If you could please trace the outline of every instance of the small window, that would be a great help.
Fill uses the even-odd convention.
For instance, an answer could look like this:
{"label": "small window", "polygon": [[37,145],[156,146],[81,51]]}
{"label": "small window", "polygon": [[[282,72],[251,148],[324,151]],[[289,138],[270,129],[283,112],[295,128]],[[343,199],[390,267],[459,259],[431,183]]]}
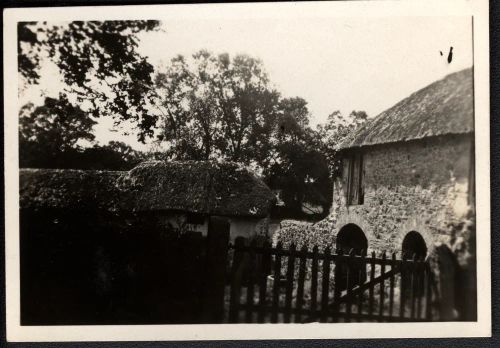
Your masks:
{"label": "small window", "polygon": [[346,165],[347,173],[347,186],[346,195],[347,205],[356,205],[363,204],[364,198],[364,194],[363,183],[364,179],[363,158],[361,153],[356,153],[345,160],[344,165]]}

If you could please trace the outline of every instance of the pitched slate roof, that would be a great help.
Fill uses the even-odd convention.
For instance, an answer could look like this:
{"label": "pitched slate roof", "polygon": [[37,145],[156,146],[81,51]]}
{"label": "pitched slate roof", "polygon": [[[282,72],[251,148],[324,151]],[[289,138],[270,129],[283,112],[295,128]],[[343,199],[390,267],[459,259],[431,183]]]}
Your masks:
{"label": "pitched slate roof", "polygon": [[412,94],[395,105],[364,124],[339,146],[342,149],[412,140],[438,135],[471,133],[474,129],[473,114],[473,78],[472,67],[458,72],[450,74],[443,78]]}
{"label": "pitched slate roof", "polygon": [[259,217],[267,216],[271,207],[274,203],[275,197],[271,191],[255,174],[244,167],[231,162],[194,161],[172,162],[152,161],[154,162],[144,162],[127,172],[38,169],[20,169],[20,207],[85,208],[104,208],[110,210],[135,211],[150,211],[173,210],[213,215]]}

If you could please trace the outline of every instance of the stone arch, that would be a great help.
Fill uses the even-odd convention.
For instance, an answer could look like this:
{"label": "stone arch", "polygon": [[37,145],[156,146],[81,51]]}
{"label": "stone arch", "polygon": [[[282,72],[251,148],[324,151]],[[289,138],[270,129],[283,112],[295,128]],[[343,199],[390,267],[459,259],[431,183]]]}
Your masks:
{"label": "stone arch", "polygon": [[336,247],[337,251],[342,250],[346,255],[352,249],[356,255],[366,254],[368,247],[368,240],[365,234],[361,228],[357,225],[353,223],[348,223],[341,228],[338,233],[336,237]]}
{"label": "stone arch", "polygon": [[374,234],[373,230],[373,226],[364,219],[361,214],[356,214],[352,212],[350,214],[349,212],[343,216],[334,224],[337,226],[336,233],[337,237],[341,229],[345,226],[351,224],[357,225],[363,232],[368,242],[368,249],[373,248],[373,246],[376,242],[377,239]]}
{"label": "stone arch", "polygon": [[[357,225],[352,223],[348,223],[341,228],[338,233],[336,239],[336,252],[347,254],[353,249],[355,255],[367,255],[368,241],[362,229]],[[366,265],[362,264],[358,264],[354,265],[338,261],[336,265],[335,272],[335,282],[338,289],[343,290],[364,283],[366,279]]]}
{"label": "stone arch", "polygon": [[420,233],[416,231],[409,231],[405,236],[402,242],[401,249],[402,254],[402,258],[407,259],[412,259],[415,255],[419,259],[424,259],[428,253],[428,249],[424,239]]}
{"label": "stone arch", "polygon": [[415,231],[419,233],[423,239],[427,247],[427,255],[429,255],[433,250],[437,241],[438,241],[436,237],[429,229],[427,224],[420,220],[415,218],[410,220],[399,228],[397,233],[395,237],[393,246],[395,251],[401,251],[403,241],[407,234],[411,231]]}

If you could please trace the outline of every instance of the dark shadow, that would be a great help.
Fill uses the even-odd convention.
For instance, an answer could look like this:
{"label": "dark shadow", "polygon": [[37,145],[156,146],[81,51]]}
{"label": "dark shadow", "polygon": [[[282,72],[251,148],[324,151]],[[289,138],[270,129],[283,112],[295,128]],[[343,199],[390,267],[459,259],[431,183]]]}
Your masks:
{"label": "dark shadow", "polygon": [[336,244],[337,252],[341,250],[346,254],[350,252],[353,248],[355,255],[361,255],[363,251],[365,254],[368,247],[368,242],[366,237],[364,233],[360,227],[354,224],[350,223],[342,227],[339,232],[336,239]]}
{"label": "dark shadow", "polygon": [[221,309],[215,307],[223,305],[218,296],[223,289],[224,283],[219,279],[224,275],[226,251],[220,251],[227,243],[227,235],[224,244],[218,243],[218,237],[211,234],[209,240],[198,232],[177,233],[167,230],[157,223],[155,215],[146,213],[117,215],[102,211],[93,211],[62,209],[46,209],[32,210],[24,209],[20,211],[21,301],[21,325],[50,325],[195,324],[219,322]]}
{"label": "dark shadow", "polygon": [[[403,240],[402,245],[402,259],[405,260],[423,260],[427,255],[427,246],[421,234],[415,231],[409,231]],[[424,295],[425,292],[424,287],[424,273],[420,272],[412,273],[412,267],[404,267],[401,272],[401,282],[402,280],[401,288],[402,293],[407,299],[411,298],[412,291],[414,296],[420,297]]]}
{"label": "dark shadow", "polygon": [[[355,255],[361,256],[362,255],[366,256],[368,245],[367,239],[362,229],[356,225],[351,223],[342,227],[337,235],[336,242],[336,249],[337,253],[349,254],[352,250]],[[352,288],[365,282],[366,278],[366,264],[362,262],[354,263],[344,263],[339,260],[336,265],[336,275],[335,275],[337,290],[345,290],[348,286]]]}
{"label": "dark shadow", "polygon": [[413,259],[414,255],[418,259],[424,259],[427,254],[427,247],[425,242],[421,234],[415,231],[410,231],[412,232],[407,233],[403,241],[402,246],[402,255],[403,259]]}

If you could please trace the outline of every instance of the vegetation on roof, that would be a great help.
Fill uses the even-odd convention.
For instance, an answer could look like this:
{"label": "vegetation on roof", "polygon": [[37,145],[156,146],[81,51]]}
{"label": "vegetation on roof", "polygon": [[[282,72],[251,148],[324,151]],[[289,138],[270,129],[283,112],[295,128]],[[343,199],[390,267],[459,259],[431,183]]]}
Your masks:
{"label": "vegetation on roof", "polygon": [[349,148],[419,139],[427,137],[449,134],[460,134],[473,132],[473,76],[472,69],[468,68],[445,77],[412,94],[408,97],[364,124],[355,133],[342,143],[341,148]]}
{"label": "vegetation on roof", "polygon": [[263,217],[267,215],[275,199],[274,194],[255,174],[244,167],[231,162],[197,161],[171,162],[154,161],[144,162],[127,172],[44,169],[20,169],[20,204],[22,208],[79,208],[136,211],[176,210],[210,215]]}
{"label": "vegetation on roof", "polygon": [[201,161],[175,161],[171,162],[155,161],[142,163],[123,175],[119,181],[119,186],[126,194],[121,202],[125,209],[131,207],[136,211],[159,210],[178,210],[213,215],[262,217],[267,215],[275,199],[274,195],[271,191],[255,174],[239,164],[231,162]]}
{"label": "vegetation on roof", "polygon": [[116,180],[123,173],[115,171],[98,171],[82,170],[60,169],[20,169],[20,179],[19,183],[20,197],[20,206],[23,208],[57,208],[80,209],[105,209],[114,210],[119,197],[119,193],[116,187]]}

